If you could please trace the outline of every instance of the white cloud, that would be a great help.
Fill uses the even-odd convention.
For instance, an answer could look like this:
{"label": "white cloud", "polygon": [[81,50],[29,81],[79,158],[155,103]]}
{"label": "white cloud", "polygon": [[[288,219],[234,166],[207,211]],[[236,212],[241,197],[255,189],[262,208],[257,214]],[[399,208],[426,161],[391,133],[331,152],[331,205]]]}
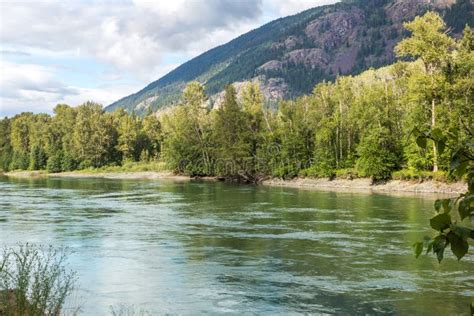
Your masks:
{"label": "white cloud", "polygon": [[95,88],[86,88],[66,85],[55,79],[58,77],[56,68],[32,64],[16,64],[0,60],[0,117],[13,115],[13,114],[26,111],[50,113],[52,108],[59,103],[65,103],[73,105],[77,105],[86,101],[91,100],[106,105],[122,97],[124,93],[132,93],[141,87],[137,85],[125,85],[103,86]]}
{"label": "white cloud", "polygon": [[335,3],[341,0],[264,0],[264,6],[268,7],[268,9],[274,11],[277,15],[282,16],[286,16],[295,14],[310,8]]}
{"label": "white cloud", "polygon": [[[48,2],[0,2],[1,26],[0,32],[1,40],[17,50],[29,53],[30,47],[56,51],[75,51],[78,55],[94,57],[115,67],[121,71],[126,71],[142,79],[157,79],[148,77],[159,70],[163,54],[177,51],[186,52],[191,47],[194,52],[196,45],[202,51],[221,43],[219,37],[212,41],[213,34],[227,31],[228,40],[243,30],[238,27],[241,22],[256,21],[261,14],[260,1],[244,0],[237,1],[227,0],[211,0],[205,1],[187,0],[161,1],[157,2],[136,0],[132,3],[117,2],[107,3],[90,3],[78,1]],[[199,45],[202,38],[206,38],[205,45]]]}
{"label": "white cloud", "polygon": [[[314,6],[336,2],[332,0],[178,0],[164,1],[139,0],[123,1],[82,1],[70,0],[58,1],[48,0],[40,1],[0,0],[0,62],[1,69],[0,114],[17,112],[27,110],[44,111],[63,101],[75,105],[91,99],[107,104],[141,88],[173,69],[178,61],[172,56],[181,56],[179,60],[193,57],[215,46],[223,44],[239,35],[259,26],[272,18],[296,13]],[[106,69],[106,73],[99,71],[93,82],[85,87],[66,80],[80,71],[89,71],[87,67],[83,70],[70,64],[88,59]],[[57,66],[44,66],[44,59],[57,60]],[[134,84],[123,84],[123,82],[134,82]],[[17,62],[19,58],[23,58],[22,63]],[[59,67],[63,68],[59,76]]]}

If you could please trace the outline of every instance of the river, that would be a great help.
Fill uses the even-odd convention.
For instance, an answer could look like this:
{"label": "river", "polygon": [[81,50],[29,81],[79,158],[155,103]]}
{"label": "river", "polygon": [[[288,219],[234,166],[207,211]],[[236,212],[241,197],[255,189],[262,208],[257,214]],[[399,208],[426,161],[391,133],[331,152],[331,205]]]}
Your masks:
{"label": "river", "polygon": [[181,182],[169,180],[122,180],[55,178],[29,179],[10,179],[2,177],[0,181],[0,246],[12,246],[19,242],[67,246],[72,252],[68,260],[71,268],[79,273],[79,288],[69,300],[68,305],[80,305],[84,315],[104,315],[120,308],[147,311],[151,314],[176,314],[193,315],[202,313],[219,314],[344,314],[451,315],[468,314],[470,300],[474,295],[474,258],[472,252],[459,263],[451,254],[439,265],[433,255],[414,258],[410,245],[431,233],[428,226],[435,196],[398,195],[334,192],[206,182]]}

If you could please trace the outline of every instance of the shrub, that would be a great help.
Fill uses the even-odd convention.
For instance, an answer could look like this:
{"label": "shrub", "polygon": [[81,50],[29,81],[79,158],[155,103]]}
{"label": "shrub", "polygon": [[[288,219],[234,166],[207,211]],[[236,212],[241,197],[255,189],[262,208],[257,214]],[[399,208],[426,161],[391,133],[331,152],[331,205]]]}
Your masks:
{"label": "shrub", "polygon": [[282,166],[275,168],[272,172],[272,176],[280,178],[289,179],[293,178],[297,176],[297,172],[294,167],[290,166]]}
{"label": "shrub", "polygon": [[453,180],[446,171],[439,171],[435,172],[411,169],[403,169],[392,173],[392,178],[396,180],[404,180],[411,181],[409,180],[424,181],[433,180],[443,182],[448,182]]}
{"label": "shrub", "polygon": [[401,169],[403,170],[395,171],[392,174],[392,179],[397,180],[411,180],[418,179],[418,171],[417,171],[413,169]]}
{"label": "shrub", "polygon": [[304,169],[300,171],[299,176],[303,177],[316,178],[333,178],[335,175],[334,170],[328,166],[324,165],[324,166],[320,165],[316,165],[314,166],[309,167],[311,168]]}
{"label": "shrub", "polygon": [[76,161],[71,153],[66,151],[62,156],[61,167],[62,171],[72,171],[76,169],[77,169],[78,166]]}
{"label": "shrub", "polygon": [[63,307],[66,298],[72,293],[76,279],[76,274],[66,268],[65,262],[67,253],[65,249],[56,250],[52,246],[46,247],[36,247],[29,244],[25,244],[17,247],[6,247],[1,254],[0,259],[0,315],[59,315]]}
{"label": "shrub", "polygon": [[51,173],[57,173],[62,171],[62,154],[61,152],[57,152],[48,158],[47,165],[47,171]]}
{"label": "shrub", "polygon": [[355,179],[360,177],[359,174],[355,168],[348,168],[344,169],[340,169],[336,170],[335,175],[336,178],[339,179],[345,179],[350,180]]}
{"label": "shrub", "polygon": [[92,162],[89,160],[84,160],[79,163],[78,168],[80,170],[89,169],[87,168],[92,168],[93,166]]}

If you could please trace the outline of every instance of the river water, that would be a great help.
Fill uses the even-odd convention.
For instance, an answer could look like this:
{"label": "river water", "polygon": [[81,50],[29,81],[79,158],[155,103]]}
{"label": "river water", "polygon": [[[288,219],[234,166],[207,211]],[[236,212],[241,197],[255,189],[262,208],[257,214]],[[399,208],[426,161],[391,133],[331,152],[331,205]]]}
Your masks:
{"label": "river water", "polygon": [[70,267],[79,273],[79,288],[69,301],[68,306],[80,306],[84,315],[103,315],[115,311],[146,311],[151,314],[274,314],[344,314],[451,315],[468,314],[469,304],[474,294],[474,255],[469,255],[459,262],[449,254],[440,266],[433,256],[413,257],[411,244],[429,234],[428,221],[432,213],[435,196],[394,196],[381,194],[330,192],[219,183],[133,180],[81,179],[14,179],[0,178],[0,246],[10,246],[23,242],[69,247],[72,252],[69,258]]}

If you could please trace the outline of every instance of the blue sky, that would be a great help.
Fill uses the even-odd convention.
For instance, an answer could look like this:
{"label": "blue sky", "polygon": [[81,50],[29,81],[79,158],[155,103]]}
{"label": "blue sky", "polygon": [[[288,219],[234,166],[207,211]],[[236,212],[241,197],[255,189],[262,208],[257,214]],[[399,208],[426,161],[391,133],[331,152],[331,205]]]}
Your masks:
{"label": "blue sky", "polygon": [[111,1],[74,0],[54,1],[47,0],[11,1],[0,0],[0,116],[11,116],[24,111],[51,113],[53,107],[60,102],[75,106],[89,100],[107,105],[116,100],[137,91],[186,61],[218,45],[223,44],[244,33],[276,18],[293,14],[311,7],[337,2],[333,0],[169,0],[153,1],[149,0]]}

